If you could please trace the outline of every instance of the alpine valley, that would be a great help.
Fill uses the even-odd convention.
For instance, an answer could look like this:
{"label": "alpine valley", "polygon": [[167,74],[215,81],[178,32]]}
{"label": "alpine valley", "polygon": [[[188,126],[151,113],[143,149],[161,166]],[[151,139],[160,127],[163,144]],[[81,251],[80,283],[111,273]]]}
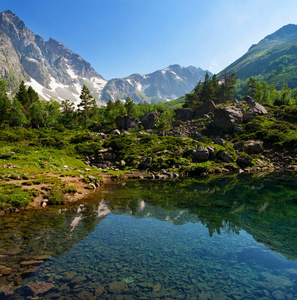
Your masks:
{"label": "alpine valley", "polygon": [[123,79],[113,79],[108,81],[95,71],[92,66],[78,55],[74,53],[61,43],[51,38],[47,41],[30,31],[20,19],[10,11],[5,11],[0,14],[0,77],[5,79],[10,90],[14,93],[22,80],[28,85],[32,86],[42,99],[47,100],[51,99],[60,101],[67,99],[76,103],[80,101],[79,96],[83,86],[86,85],[99,104],[103,104],[110,100],[132,98],[136,103],[145,102],[152,103],[175,99],[191,91],[199,81],[204,79],[206,71],[192,66],[186,68],[178,65],[173,65],[161,70],[146,75],[134,74]]}

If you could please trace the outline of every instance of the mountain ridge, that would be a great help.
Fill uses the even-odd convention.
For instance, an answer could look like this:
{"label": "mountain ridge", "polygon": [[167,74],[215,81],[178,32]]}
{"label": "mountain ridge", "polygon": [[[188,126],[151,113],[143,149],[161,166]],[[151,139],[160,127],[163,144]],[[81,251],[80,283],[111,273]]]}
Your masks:
{"label": "mountain ridge", "polygon": [[46,41],[40,36],[35,34],[25,26],[25,23],[9,10],[0,13],[0,77],[6,80],[10,89],[14,94],[22,80],[33,88],[42,98],[47,100],[54,99],[59,101],[67,99],[72,101],[77,105],[80,101],[80,95],[83,85],[87,86],[99,104],[104,104],[108,101],[117,99],[124,100],[129,97],[137,103],[142,102],[159,102],[179,97],[191,91],[199,80],[203,80],[207,71],[191,66],[185,68],[178,65],[172,65],[164,69],[143,75],[139,74],[133,74],[123,78],[115,78],[108,81],[101,75],[94,70],[90,63],[86,61],[77,54],[68,49],[64,44],[52,38]]}
{"label": "mountain ridge", "polygon": [[[80,101],[79,97],[83,84],[87,85],[92,92],[94,97],[99,101],[99,92],[107,82],[103,77],[96,72],[89,63],[82,59],[79,55],[74,53],[61,43],[51,38],[46,42],[41,36],[36,35],[25,26],[24,22],[19,19],[15,14],[8,10],[0,13],[0,32],[3,42],[0,48],[0,59],[1,65],[0,72],[0,76],[6,78],[11,89],[16,89],[21,80],[25,81],[26,85],[31,85],[44,99],[48,100],[52,98],[58,100],[68,99],[74,102]],[[10,51],[4,51],[4,41],[10,40],[12,46]],[[14,66],[10,60],[15,62]]]}
{"label": "mountain ridge", "polygon": [[220,74],[227,73],[236,73],[236,76],[241,80],[245,80],[250,77],[254,77],[260,80],[266,81],[270,84],[275,84],[277,88],[281,88],[283,84],[287,84],[291,88],[297,87],[297,25],[293,24],[288,24],[271,34],[260,40],[258,44],[252,45],[246,53],[220,72]]}

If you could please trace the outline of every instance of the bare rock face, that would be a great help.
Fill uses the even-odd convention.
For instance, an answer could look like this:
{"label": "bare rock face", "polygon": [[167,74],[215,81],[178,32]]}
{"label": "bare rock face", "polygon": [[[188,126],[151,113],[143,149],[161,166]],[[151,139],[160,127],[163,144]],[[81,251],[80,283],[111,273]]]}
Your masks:
{"label": "bare rock face", "polygon": [[232,131],[234,127],[235,124],[241,124],[243,120],[243,116],[241,108],[240,108],[233,106],[228,106],[228,107],[216,109],[214,112],[214,118],[213,122],[216,128],[222,129],[226,131]]}
{"label": "bare rock face", "polygon": [[99,99],[99,93],[107,82],[102,76],[95,72],[91,65],[76,54],[71,51],[61,43],[50,38],[46,43],[43,38],[35,34],[25,26],[25,24],[14,14],[8,10],[0,13],[0,77],[4,76],[8,83],[8,87],[12,89],[16,88],[22,80],[27,84],[32,85],[38,85],[43,90],[39,96],[47,100],[51,99],[69,99],[74,102],[80,101],[79,97],[84,81],[87,81],[89,88],[95,98]]}

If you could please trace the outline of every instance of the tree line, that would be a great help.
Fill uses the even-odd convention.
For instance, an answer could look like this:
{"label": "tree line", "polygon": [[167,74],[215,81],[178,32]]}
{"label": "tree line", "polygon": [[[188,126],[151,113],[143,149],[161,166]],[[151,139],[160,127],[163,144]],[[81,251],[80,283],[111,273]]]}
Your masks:
{"label": "tree line", "polygon": [[293,89],[288,88],[288,84],[284,84],[282,90],[277,90],[274,84],[269,84],[265,81],[261,82],[252,77],[244,81],[238,80],[234,72],[230,75],[224,74],[219,78],[214,74],[211,78],[207,72],[204,82],[199,81],[193,91],[185,96],[185,102],[183,107],[193,109],[197,107],[202,103],[208,100],[212,100],[216,103],[223,103],[233,101],[234,99],[241,100],[248,95],[252,97],[255,101],[260,103],[279,106],[284,105],[297,105],[297,88]]}
{"label": "tree line", "polygon": [[129,97],[123,102],[119,100],[109,101],[106,106],[98,107],[94,98],[91,94],[89,89],[84,84],[80,96],[80,101],[76,106],[74,102],[68,100],[64,100],[60,102],[51,99],[50,101],[39,99],[38,95],[30,85],[28,89],[22,80],[15,97],[11,100],[8,96],[6,86],[4,81],[0,81],[0,127],[9,126],[22,126],[34,128],[47,127],[51,127],[61,125],[70,129],[77,128],[88,128],[94,126],[110,130],[117,128],[114,122],[115,117],[127,115],[138,118],[148,112],[155,111],[166,110],[161,104],[146,104],[148,103],[135,104]]}

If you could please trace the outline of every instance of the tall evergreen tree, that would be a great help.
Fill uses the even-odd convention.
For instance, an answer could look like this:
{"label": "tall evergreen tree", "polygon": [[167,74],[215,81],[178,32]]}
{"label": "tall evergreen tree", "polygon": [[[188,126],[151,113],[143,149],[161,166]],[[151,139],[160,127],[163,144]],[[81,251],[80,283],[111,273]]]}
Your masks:
{"label": "tall evergreen tree", "polygon": [[29,85],[27,92],[29,98],[30,104],[31,105],[36,101],[40,100],[39,99],[38,93],[30,86]]}
{"label": "tall evergreen tree", "polygon": [[2,125],[8,122],[9,118],[10,111],[12,107],[12,104],[7,95],[7,93],[6,86],[4,81],[0,81],[0,125]]}
{"label": "tall evergreen tree", "polygon": [[223,76],[223,84],[221,85],[222,89],[223,98],[225,102],[227,102],[231,101],[234,97],[234,91],[237,78],[234,72],[230,75],[227,75],[227,73],[224,73]]}
{"label": "tall evergreen tree", "polygon": [[78,105],[79,109],[80,107],[84,117],[85,128],[87,128],[87,125],[90,111],[93,110],[95,110],[97,107],[95,99],[91,96],[89,89],[84,85],[80,96],[81,101]]}
{"label": "tall evergreen tree", "polygon": [[124,104],[127,114],[130,116],[134,116],[135,112],[135,110],[133,102],[130,98],[131,97],[127,97],[125,101],[125,106]]}
{"label": "tall evergreen tree", "polygon": [[23,107],[27,110],[30,106],[31,105],[30,100],[28,93],[28,92],[24,83],[24,81],[22,81],[19,87],[19,89],[15,96],[17,100],[21,103]]}
{"label": "tall evergreen tree", "polygon": [[247,84],[247,88],[246,95],[248,95],[252,97],[253,98],[255,97],[256,89],[256,79],[255,79],[252,77],[251,76],[248,80]]}
{"label": "tall evergreen tree", "polygon": [[9,125],[12,126],[21,126],[29,124],[29,121],[23,112],[23,107],[21,103],[20,103],[18,99],[14,98],[12,104],[11,111],[10,109]]}

